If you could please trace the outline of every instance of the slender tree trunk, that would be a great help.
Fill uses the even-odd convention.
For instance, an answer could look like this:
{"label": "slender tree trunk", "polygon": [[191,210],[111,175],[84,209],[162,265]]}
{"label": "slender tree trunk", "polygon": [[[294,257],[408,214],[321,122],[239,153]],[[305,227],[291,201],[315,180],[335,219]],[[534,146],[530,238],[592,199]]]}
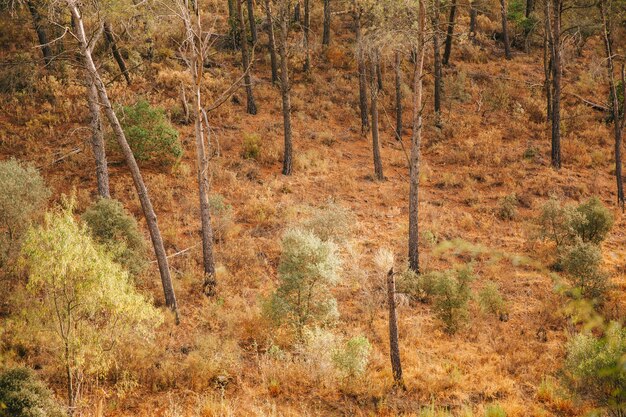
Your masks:
{"label": "slender tree trunk", "polygon": [[506,0],[500,0],[501,11],[502,33],[506,59],[509,60],[512,58],[509,39],[508,28],[507,11],[507,7]]}
{"label": "slender tree trunk", "polygon": [[530,18],[531,15],[534,10],[535,4],[534,0],[526,0],[525,16],[527,19]]}
{"label": "slender tree trunk", "polygon": [[476,35],[477,10],[476,5],[476,0],[471,0],[470,3],[470,13],[469,34],[469,38],[473,39]]}
{"label": "slender tree trunk", "polygon": [[383,79],[382,70],[382,65],[380,59],[377,59],[376,68],[376,78],[378,86],[378,90],[380,91],[384,91]]}
{"label": "slender tree trunk", "polygon": [[402,115],[403,111],[402,102],[402,91],[401,86],[402,82],[401,63],[401,57],[400,53],[396,50],[395,57],[395,72],[396,112],[396,131],[397,139],[401,141],[403,130]]}
{"label": "slender tree trunk", "polygon": [[323,24],[323,33],[322,46],[329,46],[330,42],[330,36],[331,14],[331,0],[324,0],[324,6],[323,13],[324,17]]}
{"label": "slender tree trunk", "polygon": [[233,49],[237,49],[239,47],[240,41],[238,10],[236,4],[239,0],[228,0],[228,4],[229,18],[228,22],[229,26],[230,34],[233,44]]}
{"label": "slender tree trunk", "polygon": [[562,75],[561,64],[561,47],[560,43],[561,31],[561,0],[552,0],[553,11],[551,36],[552,72],[552,131],[551,164],[556,169],[561,169],[560,129],[560,114],[561,82]]}
{"label": "slender tree trunk", "polygon": [[128,85],[130,85],[131,81],[129,73],[124,60],[117,45],[110,23],[105,21],[104,24],[104,30],[105,38],[107,42],[111,49],[114,58]]}
{"label": "slender tree trunk", "polygon": [[294,6],[294,17],[293,19],[294,23],[300,23],[301,19],[301,9],[300,11],[301,5],[299,0],[297,0],[295,5]]}
{"label": "slender tree trunk", "polygon": [[288,59],[287,52],[288,32],[289,10],[288,2],[284,1],[281,3],[280,18],[280,26],[281,24],[279,51],[281,63],[281,88],[282,106],[284,129],[284,154],[282,175],[291,175],[292,169],[292,139],[291,116],[290,87],[288,68]]}
{"label": "slender tree trunk", "polygon": [[442,66],[439,42],[440,18],[440,0],[435,0],[432,20],[433,30],[433,46],[434,58],[433,62],[434,70],[434,101],[435,123],[436,127],[441,125],[441,94],[442,72]]}
{"label": "slender tree trunk", "polygon": [[455,18],[457,6],[457,0],[452,0],[450,7],[450,12],[448,21],[444,52],[442,63],[447,66],[449,63],[451,52],[453,38],[453,34],[455,22]]}
{"label": "slender tree trunk", "polygon": [[256,44],[258,40],[258,36],[255,17],[254,12],[254,0],[247,0],[247,7],[249,23],[251,33],[252,43]]}
{"label": "slender tree trunk", "polygon": [[410,169],[409,212],[409,237],[408,248],[409,268],[416,273],[420,273],[419,256],[419,186],[420,164],[420,156],[422,121],[422,97],[423,91],[422,76],[423,78],[425,25],[423,1],[419,1],[420,17],[418,29],[418,43],[413,76],[413,130],[411,140]]}
{"label": "slender tree trunk", "polygon": [[48,38],[43,25],[43,20],[33,0],[28,0],[27,4],[33,23],[34,28],[37,34],[40,49],[41,49],[45,65],[48,66],[51,62],[53,58],[52,50],[48,42]]}
{"label": "slender tree trunk", "polygon": [[363,50],[361,31],[361,10],[356,8],[358,7],[354,2],[354,18],[357,54],[357,64],[359,88],[359,106],[361,118],[361,133],[366,134],[369,128],[367,96],[366,65]]}
{"label": "slender tree trunk", "polygon": [[304,0],[304,23],[303,34],[305,53],[305,60],[303,69],[305,73],[309,73],[311,67],[310,56],[309,33],[310,35],[310,3],[309,5],[310,0]]}
{"label": "slender tree trunk", "polygon": [[544,29],[543,50],[544,72],[544,88],[546,100],[546,123],[552,120],[552,74],[551,41],[551,30],[549,0],[545,0],[544,5],[545,6],[544,13]]}
{"label": "slender tree trunk", "polygon": [[394,386],[400,388],[404,389],[404,385],[401,362],[399,347],[399,340],[396,309],[395,294],[395,280],[393,268],[389,270],[387,277],[387,288],[389,317],[389,330],[390,352],[390,357],[394,382]]}
{"label": "slender tree trunk", "polygon": [[239,30],[241,38],[242,64],[244,75],[244,80],[247,98],[247,114],[257,115],[257,109],[253,93],[251,78],[250,74],[251,70],[250,59],[244,18],[242,5],[240,0],[236,0],[237,4],[237,8],[239,25]]}
{"label": "slender tree trunk", "polygon": [[268,22],[268,30],[269,46],[271,65],[272,83],[276,83],[278,80],[278,69],[276,47],[275,42],[274,25],[274,21],[272,16],[271,5],[270,0],[265,0],[265,5],[266,15]]}
{"label": "slender tree trunk", "polygon": [[131,172],[133,179],[142,207],[153,245],[159,268],[164,292],[166,305],[175,312],[178,320],[177,304],[169,269],[167,257],[158,225],[157,219],[149,195],[133,153],[126,139],[124,132],[108,97],[105,86],[99,75],[92,57],[92,52],[88,44],[87,37],[85,32],[81,15],[75,0],[66,0],[75,21],[77,38],[85,66],[93,78],[99,95],[101,104],[108,119]]}
{"label": "slender tree trunk", "polygon": [[103,198],[110,198],[109,178],[106,154],[105,146],[100,115],[100,111],[98,93],[95,83],[91,74],[87,72],[87,88],[88,104],[91,116],[90,126],[92,131],[91,140],[91,145],[96,167],[96,171],[97,187],[99,196]]}
{"label": "slender tree trunk", "polygon": [[[614,127],[614,138],[615,170],[617,197],[617,204],[623,211],[625,206],[624,197],[621,154],[622,132],[624,124],[626,109],[626,95],[623,96],[623,103],[620,103],[618,91],[614,77],[613,29],[611,11],[611,0],[601,0],[599,5],[602,18],[603,28],[603,38],[605,46],[609,88],[612,97],[611,110]],[[622,66],[622,84],[624,81],[624,69]],[[622,93],[626,92],[626,85],[622,85],[623,89]],[[622,104],[622,113],[620,115],[620,104]]]}
{"label": "slender tree trunk", "polygon": [[376,70],[378,57],[378,53],[373,53],[370,62],[370,82],[371,104],[371,125],[372,135],[373,155],[375,178],[380,181],[384,180],[383,167],[380,153],[378,117],[378,84],[376,80]]}

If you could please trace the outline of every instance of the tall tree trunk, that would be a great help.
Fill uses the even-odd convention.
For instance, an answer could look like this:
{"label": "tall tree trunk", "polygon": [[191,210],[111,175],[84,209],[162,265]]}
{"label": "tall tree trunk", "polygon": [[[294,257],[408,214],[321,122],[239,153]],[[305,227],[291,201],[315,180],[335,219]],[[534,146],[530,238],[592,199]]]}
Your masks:
{"label": "tall tree trunk", "polygon": [[294,15],[293,19],[294,23],[300,23],[301,21],[301,5],[299,0],[296,0],[296,4],[294,6]]}
{"label": "tall tree trunk", "polygon": [[527,19],[530,18],[531,15],[534,10],[535,4],[534,0],[526,0],[525,16]]}
{"label": "tall tree trunk", "polygon": [[448,21],[446,37],[445,42],[445,46],[442,64],[448,66],[451,53],[452,44],[453,38],[453,34],[455,22],[455,18],[457,6],[457,0],[452,0],[450,7],[450,12]]}
{"label": "tall tree trunk", "polygon": [[384,91],[382,68],[381,60],[378,57],[376,65],[376,78],[378,86],[378,90],[380,91]]}
{"label": "tall tree trunk", "polygon": [[309,43],[310,25],[310,3],[309,5],[310,0],[304,0],[304,21],[303,36],[305,52],[305,60],[303,69],[307,74],[310,70],[311,65],[310,58],[310,47]]}
{"label": "tall tree trunk", "polygon": [[415,65],[413,75],[413,130],[411,140],[410,169],[409,212],[409,235],[408,248],[409,268],[416,273],[420,273],[419,256],[419,186],[420,164],[420,156],[422,121],[422,102],[423,86],[422,82],[424,59],[425,26],[424,9],[423,1],[419,1],[420,15],[418,30],[418,41]]}
{"label": "tall tree trunk", "polygon": [[34,28],[37,34],[40,49],[41,49],[45,65],[48,66],[51,62],[53,58],[52,50],[48,42],[48,38],[44,28],[43,20],[35,4],[34,0],[28,0],[27,4],[33,23]]}
{"label": "tall tree trunk", "polygon": [[402,82],[401,63],[401,57],[400,53],[396,50],[395,57],[395,89],[396,95],[395,99],[396,103],[396,131],[397,139],[401,141],[403,130],[402,115],[403,111],[402,102],[402,91],[401,86]]}
{"label": "tall tree trunk", "polygon": [[551,45],[552,71],[552,128],[551,164],[556,169],[561,169],[560,129],[560,108],[562,71],[561,66],[561,21],[561,0],[551,0],[553,8],[552,12]]}
{"label": "tall tree trunk", "polygon": [[[605,46],[609,88],[612,97],[611,110],[613,120],[614,128],[615,175],[616,179],[617,203],[620,208],[624,211],[624,197],[621,153],[622,131],[626,117],[626,94],[622,98],[624,103],[620,103],[618,91],[614,77],[614,63],[613,36],[613,28],[611,11],[611,0],[601,0],[599,5],[602,18],[603,28],[603,38]],[[624,83],[624,67],[622,67],[622,83]],[[622,84],[623,89],[622,93],[626,93],[626,85]],[[620,107],[623,109],[620,114]]]}
{"label": "tall tree trunk", "polygon": [[253,93],[251,78],[250,74],[251,70],[250,59],[244,18],[242,5],[240,0],[236,0],[237,4],[237,8],[239,25],[239,29],[241,40],[242,61],[242,65],[244,73],[244,81],[246,90],[247,102],[247,114],[257,115],[257,109]]}
{"label": "tall tree trunk", "polygon": [[228,21],[230,34],[233,44],[233,49],[237,49],[239,47],[240,41],[238,10],[236,4],[239,0],[228,0],[228,5],[229,17]]}
{"label": "tall tree trunk", "polygon": [[551,28],[549,6],[549,0],[545,0],[544,5],[544,28],[543,51],[544,75],[544,88],[546,100],[546,123],[552,120],[552,74],[551,41]]}
{"label": "tall tree trunk", "polygon": [[376,80],[376,70],[378,57],[378,53],[372,53],[372,56],[370,60],[370,82],[371,104],[371,123],[372,137],[373,155],[375,178],[380,181],[384,180],[383,167],[380,153],[378,117],[378,84]]}
{"label": "tall tree trunk", "polygon": [[395,280],[393,268],[391,268],[387,274],[387,288],[389,317],[389,330],[390,352],[390,357],[394,382],[394,386],[400,388],[404,389],[404,385],[399,347],[399,340],[396,309],[395,294]]}
{"label": "tall tree trunk", "polygon": [[442,72],[442,66],[439,41],[440,21],[440,0],[435,0],[432,20],[433,32],[433,47],[434,57],[433,61],[434,71],[434,101],[435,125],[439,127],[441,124],[441,94]]}
{"label": "tall tree trunk", "polygon": [[110,198],[109,178],[106,153],[101,121],[98,94],[98,90],[91,74],[87,72],[87,88],[88,104],[91,116],[90,126],[92,131],[91,138],[91,145],[96,167],[96,171],[97,187],[99,196],[103,198]]}
{"label": "tall tree trunk", "polygon": [[127,141],[123,130],[110,101],[104,84],[98,73],[97,68],[92,57],[92,51],[88,43],[81,15],[75,0],[66,0],[76,24],[76,35],[86,68],[93,78],[97,88],[101,104],[112,128],[130,171],[140,200],[155,252],[160,272],[166,305],[175,312],[178,322],[178,314],[177,303],[171,279],[167,257],[158,225],[157,218],[151,203],[147,189],[132,151]]}
{"label": "tall tree trunk", "polygon": [[278,80],[278,69],[276,48],[275,41],[274,26],[274,22],[271,9],[271,5],[270,0],[265,0],[266,17],[268,21],[267,27],[268,29],[268,36],[269,40],[268,44],[270,55],[271,65],[272,83],[276,83]]}
{"label": "tall tree trunk", "polygon": [[473,39],[476,35],[477,10],[476,5],[476,0],[470,0],[470,20],[468,34],[469,38]]}
{"label": "tall tree trunk", "polygon": [[504,46],[506,59],[509,60],[512,58],[509,39],[508,28],[507,9],[506,0],[500,0],[501,12],[502,31],[502,35]]}
{"label": "tall tree trunk", "polygon": [[357,6],[356,2],[353,2],[354,12],[353,16],[355,28],[356,46],[357,50],[356,52],[359,89],[359,105],[361,120],[361,133],[366,134],[369,129],[367,94],[367,72],[362,42],[361,27],[361,11],[360,6]]}
{"label": "tall tree trunk", "polygon": [[130,85],[131,81],[129,73],[124,60],[117,45],[110,23],[105,21],[104,24],[104,32],[107,43],[110,47],[114,58],[128,85]]}
{"label": "tall tree trunk", "polygon": [[258,40],[258,36],[255,17],[254,12],[254,0],[247,0],[247,7],[249,23],[251,33],[252,43],[256,44]]}
{"label": "tall tree trunk", "polygon": [[324,17],[323,24],[323,31],[322,46],[329,46],[330,42],[330,36],[331,14],[331,0],[324,0],[324,6],[323,13]]}
{"label": "tall tree trunk", "polygon": [[287,46],[288,38],[289,6],[287,1],[283,0],[281,3],[280,14],[280,26],[281,24],[279,51],[281,63],[281,88],[282,106],[284,129],[284,149],[283,166],[282,175],[291,175],[292,169],[292,139],[291,116],[290,87],[288,68]]}

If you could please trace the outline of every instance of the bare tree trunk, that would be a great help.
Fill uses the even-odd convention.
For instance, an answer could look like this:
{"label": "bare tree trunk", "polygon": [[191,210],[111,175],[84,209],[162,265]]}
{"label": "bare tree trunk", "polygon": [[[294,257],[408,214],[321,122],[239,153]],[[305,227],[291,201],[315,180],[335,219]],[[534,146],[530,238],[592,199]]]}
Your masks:
{"label": "bare tree trunk", "polygon": [[309,5],[310,0],[304,0],[304,26],[303,30],[305,54],[305,60],[303,69],[305,73],[309,73],[311,65],[310,58],[310,47],[309,43],[310,25],[310,3]]}
{"label": "bare tree trunk", "polygon": [[301,8],[300,0],[296,0],[296,4],[294,6],[294,15],[293,19],[294,23],[300,23],[301,19],[301,12],[300,8]]}
{"label": "bare tree trunk", "polygon": [[51,62],[53,58],[52,50],[48,42],[48,38],[46,33],[44,29],[43,20],[36,7],[34,0],[28,0],[27,4],[33,23],[34,28],[37,34],[40,49],[41,49],[45,65],[48,66]]}
{"label": "bare tree trunk", "polygon": [[451,52],[453,38],[453,34],[455,22],[455,18],[457,6],[457,0],[452,0],[450,7],[450,11],[447,28],[447,32],[445,42],[445,46],[443,58],[442,63],[447,66],[449,63]]}
{"label": "bare tree trunk", "polygon": [[388,271],[387,278],[387,288],[389,317],[389,330],[390,352],[390,357],[394,382],[394,386],[400,388],[404,389],[404,385],[401,362],[399,347],[399,340],[396,309],[395,294],[395,280],[393,268]]}
{"label": "bare tree trunk", "polygon": [[419,186],[420,164],[420,156],[422,121],[422,102],[423,86],[422,82],[424,59],[425,23],[423,2],[419,1],[420,13],[417,50],[413,76],[413,130],[411,140],[410,169],[409,212],[409,237],[408,248],[409,268],[416,273],[420,273],[419,254]]}
{"label": "bare tree trunk", "polygon": [[254,44],[256,44],[258,40],[258,36],[255,17],[254,12],[254,0],[247,0],[247,7],[249,23],[250,28],[251,32],[252,42]]}
{"label": "bare tree trunk", "polygon": [[274,28],[274,21],[272,16],[271,5],[270,0],[265,0],[265,5],[266,15],[268,22],[268,32],[270,57],[271,63],[272,83],[276,83],[278,80],[278,69],[276,49],[275,41]]}
{"label": "bare tree trunk", "polygon": [[81,15],[75,0],[66,0],[75,21],[77,38],[85,66],[92,77],[98,91],[101,103],[131,172],[133,179],[142,207],[153,245],[159,268],[164,292],[166,305],[175,312],[178,322],[178,314],[177,303],[171,279],[167,257],[158,225],[157,218],[151,203],[147,189],[132,151],[127,141],[123,130],[110,101],[104,84],[98,73],[97,68],[92,57],[92,51],[87,39]]}
{"label": "bare tree trunk", "polygon": [[357,54],[357,65],[359,88],[359,106],[361,118],[361,133],[366,134],[369,129],[367,97],[366,65],[363,50],[361,31],[361,14],[362,12],[355,2],[353,3],[354,11],[353,18],[354,18]]}
{"label": "bare tree trunk", "polygon": [[549,0],[545,0],[544,7],[545,5],[544,14],[544,29],[543,50],[544,72],[544,88],[546,100],[546,121],[549,122],[552,118],[552,89],[551,85],[552,81],[552,74],[551,41],[551,27],[549,15]]}
{"label": "bare tree trunk", "polygon": [[378,90],[380,91],[384,91],[383,79],[382,70],[382,65],[380,59],[377,59],[376,68],[376,78],[378,86]]}
{"label": "bare tree trunk", "polygon": [[471,39],[475,38],[476,34],[477,11],[476,4],[476,0],[470,0],[470,14],[469,33],[468,35],[470,39]]}
{"label": "bare tree trunk", "polygon": [[[612,97],[611,110],[614,127],[614,134],[615,170],[617,194],[617,204],[624,212],[624,197],[621,154],[622,132],[624,124],[626,109],[626,95],[622,96],[623,104],[619,100],[619,94],[614,77],[614,64],[613,37],[613,28],[611,10],[611,0],[601,0],[599,4],[603,26],[603,37],[607,60],[607,66],[609,89]],[[624,83],[624,68],[622,65],[622,83]],[[622,84],[623,89],[622,93],[626,92],[626,85]],[[622,114],[620,114],[620,103],[622,108]]]}
{"label": "bare tree trunk", "polygon": [[239,22],[238,13],[236,3],[241,0],[228,0],[229,21],[228,21],[230,34],[233,44],[233,49],[237,49],[239,47],[241,39],[240,40]]}
{"label": "bare tree trunk", "polygon": [[284,127],[284,154],[282,175],[291,175],[292,169],[292,139],[291,116],[290,87],[288,68],[287,46],[288,38],[289,6],[287,1],[282,0],[280,10],[280,25],[281,25],[279,50],[281,61],[281,86],[282,107]]}
{"label": "bare tree trunk", "polygon": [[560,110],[561,88],[561,79],[562,75],[561,64],[561,47],[560,43],[561,31],[561,0],[551,0],[553,8],[552,12],[551,45],[552,71],[552,131],[551,164],[556,169],[561,169],[560,131]]}
{"label": "bare tree trunk", "polygon": [[435,126],[441,126],[441,93],[442,71],[442,66],[439,42],[440,18],[440,0],[435,0],[432,20],[433,32],[433,45],[434,59],[433,63],[434,69],[434,100],[435,122]]}
{"label": "bare tree trunk", "polygon": [[117,45],[110,23],[105,21],[104,24],[104,32],[107,43],[110,47],[114,58],[118,65],[120,70],[124,76],[125,79],[128,85],[130,85],[131,81],[129,73],[124,60]]}
{"label": "bare tree trunk", "polygon": [[380,181],[384,180],[383,167],[380,153],[378,117],[378,84],[376,80],[376,70],[378,57],[378,53],[372,53],[370,61],[370,82],[371,104],[371,120],[373,155],[375,178]]}
{"label": "bare tree trunk", "polygon": [[402,115],[403,111],[402,102],[402,93],[401,86],[402,82],[401,63],[401,57],[400,53],[396,50],[395,57],[395,74],[396,106],[396,131],[397,139],[401,141],[403,130]]}
{"label": "bare tree trunk", "polygon": [[530,18],[531,15],[534,10],[535,4],[534,0],[526,0],[526,3],[525,16],[527,19]]}
{"label": "bare tree trunk", "polygon": [[508,30],[507,9],[506,0],[500,0],[501,12],[502,30],[502,34],[505,52],[505,56],[508,61],[512,58],[511,53],[509,38]]}
{"label": "bare tree trunk", "polygon": [[331,14],[331,0],[324,0],[324,6],[323,13],[324,17],[323,24],[323,33],[322,46],[329,46],[330,42],[330,36]]}
{"label": "bare tree trunk", "polygon": [[92,133],[91,138],[91,145],[96,167],[96,171],[97,187],[99,196],[103,198],[110,198],[109,178],[106,154],[100,115],[100,110],[98,96],[98,91],[94,82],[91,74],[87,72],[87,81],[88,105],[90,110],[91,118],[90,125]]}
{"label": "bare tree trunk", "polygon": [[242,5],[240,0],[236,0],[241,41],[242,61],[242,65],[244,73],[244,80],[247,98],[247,114],[257,115],[257,109],[253,93],[251,78],[250,74],[251,70],[250,59],[244,18]]}

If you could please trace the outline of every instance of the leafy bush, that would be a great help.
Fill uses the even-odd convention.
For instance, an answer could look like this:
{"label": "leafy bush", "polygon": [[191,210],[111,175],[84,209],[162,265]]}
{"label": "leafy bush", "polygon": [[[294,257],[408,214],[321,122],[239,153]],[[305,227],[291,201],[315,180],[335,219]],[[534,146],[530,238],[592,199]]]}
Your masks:
{"label": "leafy bush", "polygon": [[469,317],[468,306],[468,302],[471,297],[471,291],[469,285],[473,278],[470,268],[464,268],[457,270],[449,270],[441,272],[434,272],[430,273],[428,279],[433,283],[429,285],[433,294],[434,307],[435,312],[440,320],[445,324],[445,330],[449,333],[455,333]]}
{"label": "leafy bush", "polygon": [[485,409],[485,417],[507,417],[507,414],[505,410],[498,404],[489,404]]}
{"label": "leafy bush", "polygon": [[229,229],[231,228],[233,221],[233,210],[231,205],[226,203],[224,197],[219,194],[211,194],[209,197],[209,204],[213,229],[213,233],[215,241],[221,241],[225,239]]}
{"label": "leafy bush", "polygon": [[356,219],[350,210],[336,203],[330,202],[326,206],[315,209],[311,217],[302,223],[302,228],[313,233],[323,241],[327,241],[332,240],[340,243],[346,241],[352,234],[356,221]]}
{"label": "leafy bush", "polygon": [[614,222],[612,214],[600,201],[597,197],[593,197],[586,202],[580,205],[576,208],[577,212],[581,214],[581,216],[572,217],[572,227],[577,236],[581,238],[583,242],[590,242],[598,244],[604,240],[612,227]]}
{"label": "leafy bush", "polygon": [[371,350],[371,345],[367,338],[363,336],[357,336],[348,340],[341,349],[336,350],[333,355],[333,360],[338,369],[345,375],[349,377],[361,376],[365,371],[369,362],[369,357]]}
{"label": "leafy bush", "polygon": [[18,249],[23,236],[34,218],[43,207],[49,197],[50,192],[38,171],[33,167],[19,163],[13,159],[0,162],[0,269]]}
{"label": "leafy bush", "polygon": [[616,413],[612,415],[624,415],[626,407],[626,330],[620,324],[613,322],[608,327],[603,337],[597,338],[589,334],[582,333],[575,336],[567,343],[567,357],[564,368],[566,379],[578,393],[594,401],[599,405]]}
{"label": "leafy bush", "polygon": [[504,300],[498,288],[498,284],[492,281],[487,281],[484,286],[482,290],[479,292],[478,297],[479,304],[482,310],[485,312],[497,315],[501,313],[505,313],[506,308]]}
{"label": "leafy bush", "polygon": [[337,246],[331,242],[325,242],[310,232],[298,229],[293,229],[286,232],[282,240],[282,254],[278,269],[280,284],[276,291],[267,301],[265,307],[265,314],[278,325],[286,321],[294,327],[299,338],[302,338],[304,327],[313,322],[322,323],[334,320],[338,315],[336,301],[331,295],[329,291],[330,286],[337,283],[339,279],[340,260],[337,254]]}
{"label": "leafy bush", "polygon": [[258,160],[261,154],[261,137],[257,134],[252,134],[244,133],[243,137],[242,150],[242,157],[248,159],[253,159]]}
{"label": "leafy bush", "polygon": [[515,194],[511,194],[504,197],[500,200],[498,213],[498,217],[502,220],[512,220],[516,217],[517,213],[517,207],[519,203],[517,198]]}
{"label": "leafy bush", "polygon": [[600,270],[600,266],[602,259],[600,248],[596,245],[592,243],[587,243],[580,240],[568,249],[561,262],[570,284],[574,287],[578,294],[584,297],[591,298],[601,297],[606,290],[608,277],[605,273]]}
{"label": "leafy bush", "polygon": [[540,237],[545,240],[551,240],[555,242],[558,247],[569,244],[575,234],[572,225],[575,222],[580,222],[580,219],[574,219],[581,216],[572,206],[562,206],[558,200],[551,198],[542,208],[538,223],[540,230]]}
{"label": "leafy bush", "polygon": [[64,413],[59,405],[54,398],[52,393],[43,382],[39,380],[34,372],[27,368],[11,368],[0,371],[0,417],[64,417]]}
{"label": "leafy bush", "polygon": [[105,246],[113,255],[114,260],[123,266],[134,275],[140,273],[147,264],[146,254],[147,244],[134,217],[124,209],[122,203],[116,200],[102,198],[89,207],[82,216],[82,220],[86,223],[93,238],[96,242]]}
{"label": "leafy bush", "polygon": [[163,109],[153,107],[145,100],[140,100],[133,105],[121,107],[122,116],[120,120],[128,142],[136,158],[141,161],[153,160],[166,165],[178,162],[183,154],[183,149],[179,139],[179,133],[171,124]]}

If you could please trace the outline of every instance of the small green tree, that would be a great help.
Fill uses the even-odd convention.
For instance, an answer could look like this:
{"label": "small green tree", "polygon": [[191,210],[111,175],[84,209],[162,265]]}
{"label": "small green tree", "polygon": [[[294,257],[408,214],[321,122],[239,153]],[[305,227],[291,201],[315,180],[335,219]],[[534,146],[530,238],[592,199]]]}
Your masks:
{"label": "small green tree", "polygon": [[54,398],[53,394],[43,382],[39,380],[34,372],[27,368],[20,367],[4,369],[0,371],[0,417],[64,417],[65,415],[60,406]]}
{"label": "small green tree", "polygon": [[561,261],[568,280],[574,289],[577,295],[587,298],[597,298],[602,296],[606,290],[608,278],[607,274],[600,270],[600,266],[602,259],[601,251],[599,247],[593,243],[585,242],[579,239],[574,245],[568,248]]}
{"label": "small green tree", "polygon": [[371,345],[368,339],[363,336],[357,336],[346,341],[342,347],[335,350],[332,357],[336,367],[347,377],[357,377],[363,374],[365,371],[369,362],[369,357],[371,350]]}
{"label": "small green tree", "polygon": [[135,339],[138,344],[152,337],[155,327],[161,323],[162,315],[144,297],[136,292],[127,273],[111,259],[110,254],[92,240],[86,227],[74,221],[71,205],[67,208],[45,214],[45,225],[29,230],[22,248],[21,262],[28,275],[27,291],[29,302],[23,318],[30,337],[36,338],[45,333],[45,340],[39,341],[41,347],[49,352],[66,377],[68,401],[70,408],[74,406],[80,395],[80,387],[83,380],[102,375],[108,371],[114,362],[118,344]]}
{"label": "small green tree", "polygon": [[597,197],[593,197],[586,202],[579,205],[576,210],[580,215],[572,218],[572,228],[577,236],[584,242],[589,242],[598,244],[604,240],[611,229],[613,225],[614,221],[612,214],[600,201]]}
{"label": "small green tree", "polygon": [[466,267],[458,270],[449,270],[441,272],[434,272],[430,273],[428,279],[433,283],[431,284],[435,312],[439,319],[444,323],[445,329],[448,333],[455,333],[469,319],[468,304],[471,297],[471,290],[468,284],[474,279],[470,267]]}
{"label": "small green tree", "polygon": [[19,163],[14,159],[0,162],[0,270],[18,250],[24,234],[34,218],[44,206],[49,196],[50,192],[38,171],[33,167]]}
{"label": "small green tree", "polygon": [[299,229],[293,229],[286,232],[282,240],[282,254],[278,269],[280,284],[276,291],[267,301],[265,307],[266,315],[277,324],[287,322],[295,328],[298,338],[302,338],[304,326],[314,323],[323,323],[334,320],[338,315],[336,300],[332,296],[329,290],[332,285],[339,281],[340,259],[337,253],[337,246],[332,242],[325,242],[312,233]]}
{"label": "small green tree", "polygon": [[87,225],[92,237],[96,242],[105,246],[112,254],[115,261],[119,263],[132,274],[139,274],[147,264],[146,254],[147,244],[139,228],[136,220],[129,212],[125,210],[121,202],[113,199],[101,198],[87,209],[82,215],[82,219]]}
{"label": "small green tree", "polygon": [[153,107],[145,100],[140,100],[133,105],[120,107],[122,116],[120,121],[128,142],[136,159],[141,161],[152,160],[168,165],[178,162],[183,154],[183,149],[179,139],[179,133],[171,124],[163,109]]}
{"label": "small green tree", "polygon": [[481,309],[485,312],[492,314],[498,315],[502,313],[506,313],[506,307],[505,302],[499,290],[497,283],[491,281],[487,281],[484,286],[482,290],[478,294],[478,299]]}

